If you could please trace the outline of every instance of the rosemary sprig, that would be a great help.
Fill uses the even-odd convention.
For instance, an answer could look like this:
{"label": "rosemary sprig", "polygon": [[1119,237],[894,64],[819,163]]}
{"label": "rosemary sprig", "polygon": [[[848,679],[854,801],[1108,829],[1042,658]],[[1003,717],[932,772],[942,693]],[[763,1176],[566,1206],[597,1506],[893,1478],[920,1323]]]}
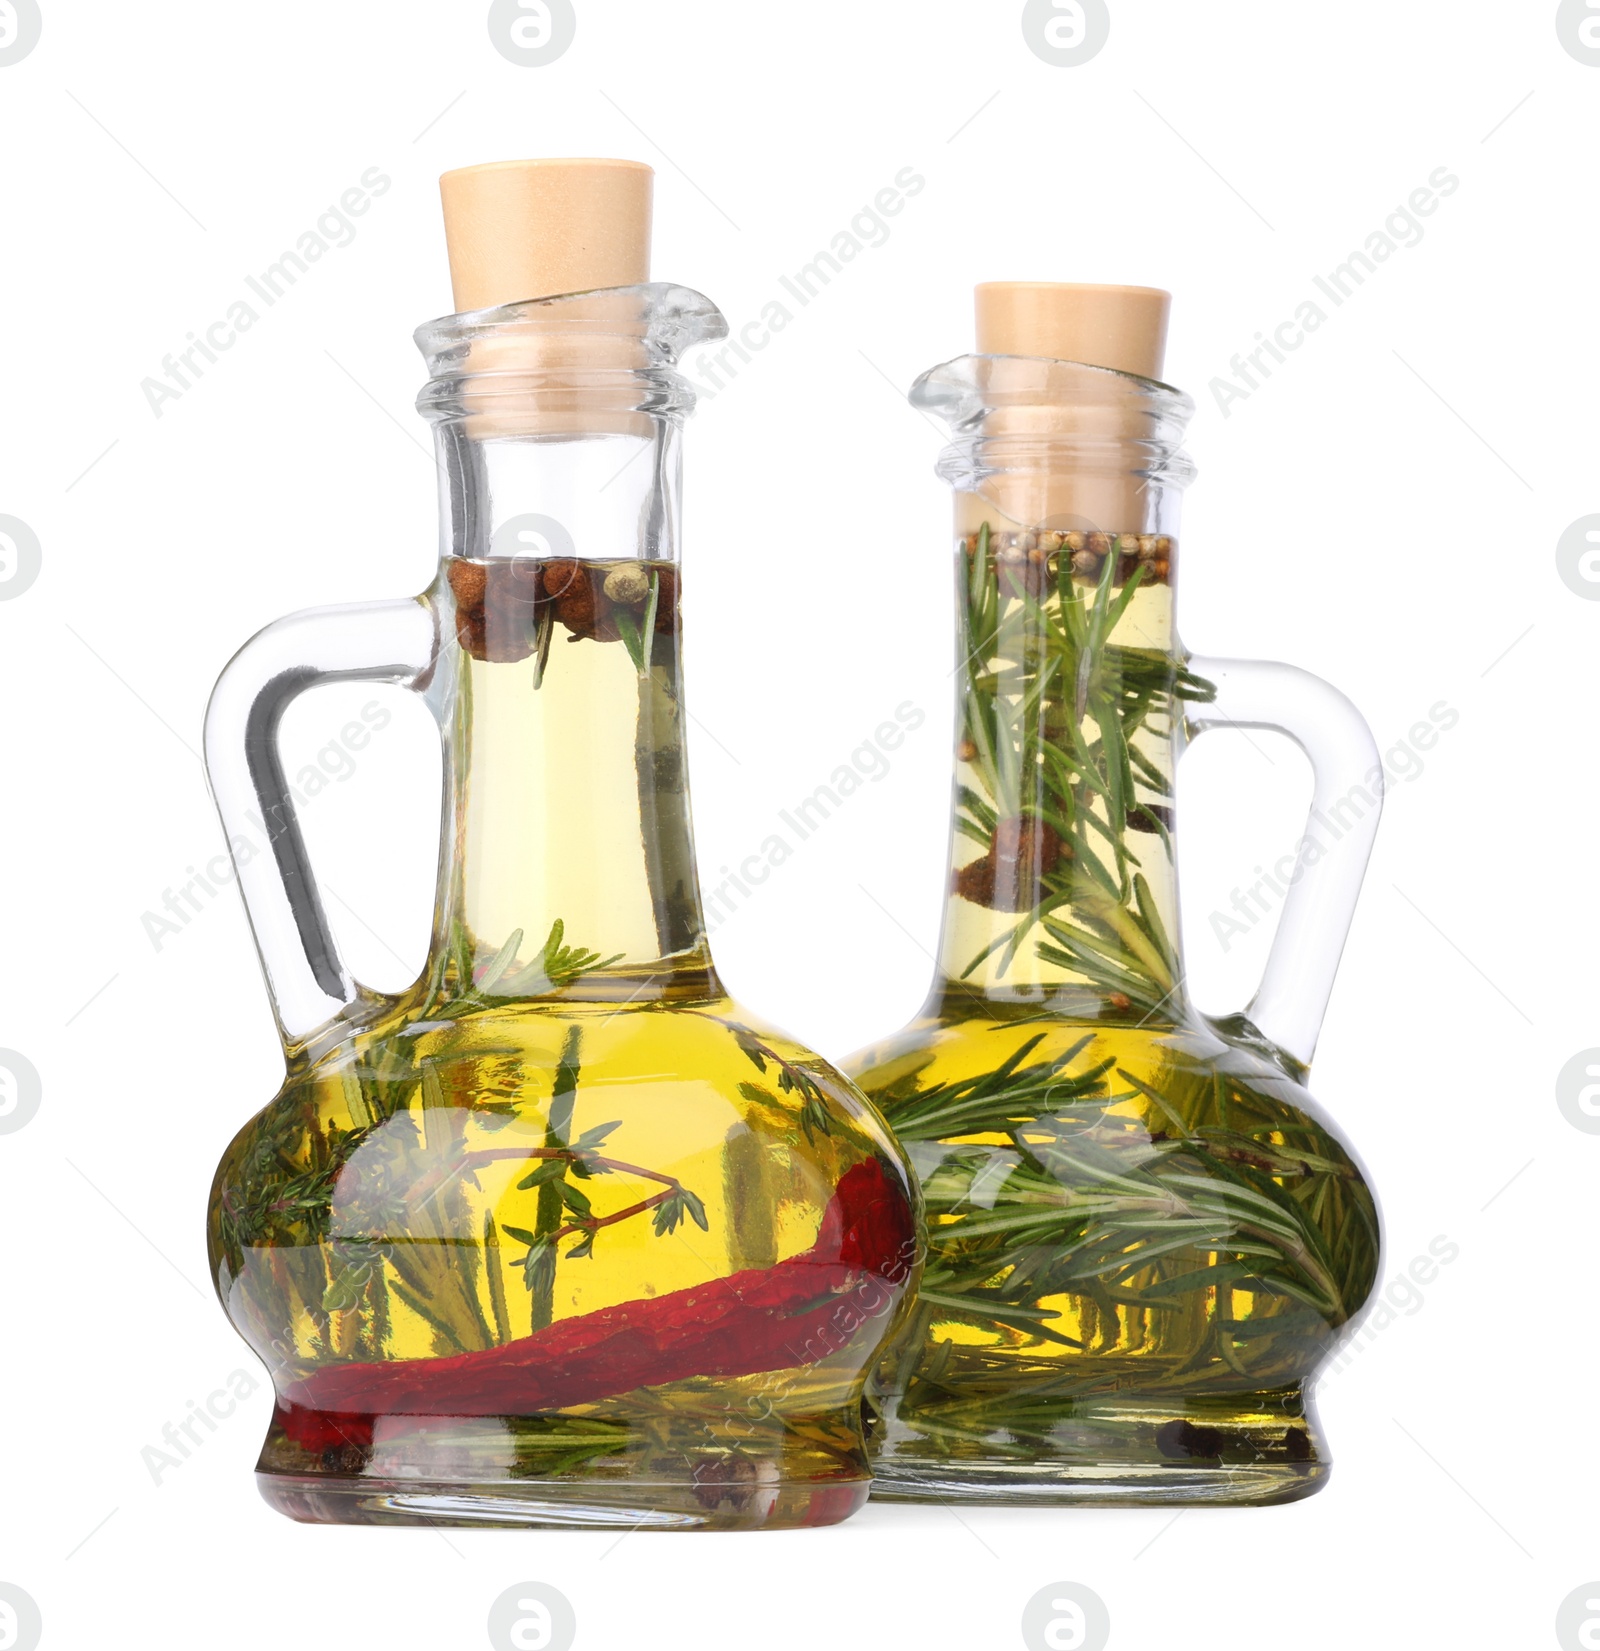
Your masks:
{"label": "rosemary sprig", "polygon": [[508,985],[517,995],[536,995],[541,991],[564,988],[583,976],[619,962],[625,954],[620,953],[605,957],[592,950],[565,945],[565,921],[556,918],[537,959],[508,980]]}
{"label": "rosemary sprig", "polygon": [[[1041,1055],[1046,1032],[1030,1034],[990,1071],[928,1084],[923,1067],[880,1088],[863,1079],[920,1172],[928,1224],[928,1261],[920,1296],[922,1336],[912,1344],[898,1415],[936,1449],[1025,1436],[1034,1415],[1044,1429],[1070,1395],[1109,1381],[1153,1394],[1224,1391],[1242,1375],[1261,1388],[1298,1380],[1366,1297],[1377,1270],[1377,1215],[1356,1166],[1307,1111],[1214,1069],[1207,1049],[1168,1048],[1157,1072],[1133,1073],[1105,1035],[1088,1030],[1057,1054]],[[1106,1355],[1153,1341],[1170,1349],[1096,1374],[1093,1360],[1061,1363],[1051,1349]],[[938,1323],[988,1330],[988,1341],[933,1336]]]}
{"label": "rosemary sprig", "polygon": [[[1150,564],[1138,561],[1116,585],[1122,558],[1115,549],[1103,556],[1093,580],[1075,573],[1067,550],[1057,552],[1053,573],[1004,561],[986,522],[965,552],[958,591],[963,647],[963,752],[978,782],[958,789],[955,828],[993,863],[1002,850],[1002,827],[1016,833],[1018,820],[1039,821],[1054,837],[1047,863],[1015,872],[1028,903],[1012,927],[987,942],[962,971],[965,979],[991,959],[1002,977],[1026,941],[1039,959],[1148,1014],[1168,1003],[1176,984],[1178,961],[1133,836],[1146,833],[1170,865],[1170,741],[1184,702],[1212,698],[1215,691],[1164,650],[1112,640],[1151,577]],[[983,903],[994,885],[981,878],[957,890]]]}
{"label": "rosemary sprig", "polygon": [[[538,955],[526,965],[515,967],[525,937],[520,927],[511,933],[488,964],[471,976],[471,985],[440,1006],[436,1012],[441,1015],[460,1014],[488,1006],[492,997],[536,996],[563,989],[582,977],[620,962],[625,954],[620,953],[605,957],[590,949],[566,945],[564,920],[556,919]],[[471,945],[464,941],[458,951],[470,956]]]}

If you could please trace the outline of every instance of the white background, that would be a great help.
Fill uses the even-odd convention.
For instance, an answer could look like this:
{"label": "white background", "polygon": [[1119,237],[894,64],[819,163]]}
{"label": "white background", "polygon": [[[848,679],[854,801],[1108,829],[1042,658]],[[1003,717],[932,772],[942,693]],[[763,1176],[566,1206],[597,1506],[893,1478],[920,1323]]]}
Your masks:
{"label": "white background", "polygon": [[[39,1067],[44,1105],[0,1147],[0,1578],[39,1602],[48,1646],[484,1645],[490,1603],[524,1579],[555,1585],[574,1603],[580,1647],[1020,1646],[1022,1606],[1050,1582],[1077,1581],[1107,1602],[1113,1647],[1547,1646],[1561,1599],[1600,1572],[1593,1507],[1597,1137],[1557,1110],[1556,1073],[1600,1035],[1593,933],[1594,666],[1600,611],[1557,577],[1557,538],[1600,504],[1596,472],[1595,187],[1600,74],[1561,49],[1551,0],[1113,2],[1110,44],[1085,67],[1051,68],[1026,47],[1017,0],[814,6],[579,0],[576,43],[550,67],[516,67],[491,46],[483,1],[236,5],[45,0],[42,43],[0,76],[0,512],[25,520],[44,546],[38,582],[0,610],[0,1041]],[[723,972],[748,1005],[838,1057],[908,1019],[927,985],[941,902],[950,718],[947,495],[930,473],[940,438],[902,399],[918,371],[969,349],[973,281],[1016,278],[1149,282],[1176,293],[1168,376],[1197,397],[1183,563],[1182,630],[1197,652],[1287,658],[1339,683],[1390,750],[1442,700],[1460,719],[1393,792],[1319,1054],[1313,1086],[1367,1162],[1385,1208],[1391,1277],[1442,1234],[1460,1254],[1322,1393],[1337,1469],[1324,1495],[1278,1511],[1038,1513],[880,1506],[827,1532],[670,1538],[304,1528],[267,1511],[250,1477],[271,1404],[265,1385],[157,1485],[140,1452],[250,1359],[211,1297],[202,1242],[206,1186],[224,1143],[277,1086],[281,1062],[243,917],[230,889],[157,949],[144,916],[223,847],[195,753],[207,690],[237,644],[291,608],[414,593],[431,577],[435,510],[410,329],[450,307],[435,177],[479,160],[560,153],[633,156],[658,168],[655,274],[706,290],[740,326],[907,165],[926,189],[689,427],[687,626],[697,823],[704,870],[742,857],[906,699],[927,710],[927,726],[715,936]],[[366,977],[392,986],[419,960],[431,890],[433,734],[414,705],[306,813],[345,947]],[[1216,734],[1185,761],[1185,934],[1203,1003],[1242,1004],[1264,959],[1268,924],[1223,952],[1209,916],[1299,833],[1307,780],[1287,744]],[[375,165],[393,185],[336,249],[159,420],[139,384]],[[1224,418],[1208,388],[1441,166],[1461,187],[1276,376]],[[370,694],[327,691],[299,707],[290,737],[310,761]]]}

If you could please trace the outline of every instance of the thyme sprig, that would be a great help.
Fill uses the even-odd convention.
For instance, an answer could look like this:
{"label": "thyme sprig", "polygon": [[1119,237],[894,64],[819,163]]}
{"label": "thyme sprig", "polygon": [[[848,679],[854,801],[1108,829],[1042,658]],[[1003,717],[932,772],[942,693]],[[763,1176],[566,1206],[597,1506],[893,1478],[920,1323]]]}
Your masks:
{"label": "thyme sprig", "polygon": [[[742,1024],[729,1022],[739,1049],[764,1076],[770,1064],[775,1070],[778,1089],[783,1094],[797,1094],[801,1100],[800,1121],[808,1142],[814,1144],[816,1134],[831,1136],[833,1132],[830,1110],[830,1095],[817,1078],[781,1055]],[[739,1084],[740,1091],[746,1100],[771,1106],[778,1105],[776,1098],[760,1085],[746,1081]]]}
{"label": "thyme sprig", "polygon": [[[518,1263],[533,1301],[534,1329],[551,1323],[553,1286],[559,1244],[568,1237],[577,1237],[564,1259],[593,1258],[596,1238],[602,1230],[650,1212],[655,1237],[670,1235],[688,1217],[703,1230],[710,1230],[703,1201],[675,1178],[604,1154],[600,1150],[621,1120],[595,1125],[573,1139],[572,1122],[581,1072],[581,1027],[568,1028],[554,1082],[544,1145],[535,1149],[520,1149],[523,1156],[542,1161],[516,1185],[518,1191],[537,1190],[536,1224],[533,1230],[505,1223],[501,1230],[528,1249]],[[660,1185],[663,1190],[605,1215],[597,1215],[586,1191],[575,1183],[611,1173],[628,1174]]]}

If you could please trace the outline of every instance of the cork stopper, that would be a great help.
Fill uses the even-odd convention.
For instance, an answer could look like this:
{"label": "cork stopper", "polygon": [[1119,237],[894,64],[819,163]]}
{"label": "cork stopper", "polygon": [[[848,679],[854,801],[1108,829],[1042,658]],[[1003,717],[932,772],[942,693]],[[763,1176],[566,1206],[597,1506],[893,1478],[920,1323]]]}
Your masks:
{"label": "cork stopper", "polygon": [[1164,290],[1132,286],[1030,282],[992,282],[976,286],[977,351],[981,354],[1041,357],[1088,364],[1158,380],[1162,376],[1171,298]]}
{"label": "cork stopper", "polygon": [[[994,361],[988,385],[994,402],[983,426],[993,472],[977,495],[957,495],[958,532],[974,530],[986,512],[998,509],[1008,527],[1136,533],[1160,530],[1152,514],[1156,504],[1127,446],[1124,461],[1108,457],[1147,434],[1148,408],[1136,387],[1117,381],[1098,383],[1082,367],[1097,368],[1161,380],[1171,296],[1163,290],[1142,287],[1033,282],[994,282],[976,286],[977,348],[980,356],[1038,358],[1070,365],[1043,370],[1037,360]],[[1041,462],[1038,443],[1058,443],[1057,457]],[[1057,380],[1052,393],[1042,394],[1041,371]],[[1068,458],[1075,449],[1094,458]]]}
{"label": "cork stopper", "polygon": [[495,162],[447,172],[440,181],[456,313],[563,294],[642,284],[649,280],[653,170],[642,163],[622,160],[557,158]]}

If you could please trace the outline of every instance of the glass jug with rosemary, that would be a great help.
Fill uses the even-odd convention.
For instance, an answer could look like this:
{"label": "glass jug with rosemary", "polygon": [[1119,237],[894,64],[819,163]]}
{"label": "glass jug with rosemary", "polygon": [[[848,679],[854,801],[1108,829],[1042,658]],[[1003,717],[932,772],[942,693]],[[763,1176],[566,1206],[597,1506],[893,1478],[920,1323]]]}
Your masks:
{"label": "glass jug with rosemary", "polygon": [[[1363,721],[1345,698],[1303,671],[1188,656],[1174,631],[1179,496],[1192,471],[1178,444],[1193,404],[1155,379],[1160,354],[1147,336],[1139,373],[1051,357],[1073,350],[1122,357],[1152,304],[1165,334],[1164,296],[1144,289],[1008,288],[980,289],[980,319],[999,342],[925,374],[911,398],[954,430],[939,471],[956,488],[957,734],[950,883],[937,978],[924,1009],[905,1031],[845,1063],[912,1157],[924,1194],[929,1246],[914,1319],[881,1372],[875,1398],[877,1496],[1029,1503],[1286,1501],[1318,1489],[1330,1460],[1307,1393],[1314,1372],[1366,1301],[1378,1267],[1378,1215],[1360,1167],[1303,1086],[1377,821],[1382,768]],[[1208,1020],[1188,1002],[1178,932],[1172,775],[1187,739],[1217,726],[1277,728],[1313,759],[1317,808],[1344,819],[1342,838],[1326,849],[1313,836],[1278,869],[1282,917],[1261,990],[1243,1015]]]}
{"label": "glass jug with rosemary", "polygon": [[[726,331],[709,300],[675,286],[634,284],[457,313],[417,333],[432,376],[419,404],[436,430],[444,509],[439,576],[420,599],[306,612],[268,628],[226,670],[207,722],[207,762],[229,836],[252,810],[269,824],[273,852],[237,868],[288,1052],[285,1085],[227,1148],[211,1195],[209,1237],[216,1284],[230,1319],[270,1369],[278,1399],[257,1474],[267,1501],[299,1520],[693,1528],[826,1524],[849,1515],[868,1495],[860,1395],[914,1274],[914,1183],[880,1120],[833,1067],[728,1001],[707,948],[690,828],[680,647],[679,433],[692,393],[674,365],[682,349]],[[330,937],[276,750],[283,708],[306,687],[346,677],[405,684],[436,714],[447,758],[442,851],[431,953],[411,989],[383,996],[353,982]]]}

